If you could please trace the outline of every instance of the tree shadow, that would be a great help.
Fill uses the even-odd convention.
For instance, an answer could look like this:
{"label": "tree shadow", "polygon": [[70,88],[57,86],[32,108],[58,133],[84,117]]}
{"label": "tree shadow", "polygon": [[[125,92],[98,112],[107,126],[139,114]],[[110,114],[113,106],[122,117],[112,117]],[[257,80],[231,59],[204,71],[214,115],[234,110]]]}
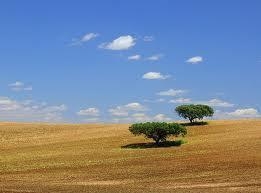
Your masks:
{"label": "tree shadow", "polygon": [[187,123],[181,123],[181,125],[186,126],[195,126],[204,125],[208,125],[208,122],[202,121],[200,122],[195,122],[189,123],[191,122]]}
{"label": "tree shadow", "polygon": [[184,144],[184,141],[182,140],[178,140],[174,141],[168,141],[162,142],[157,145],[157,144],[153,142],[145,143],[135,143],[122,146],[120,147],[123,148],[138,149],[155,148],[163,148],[168,147],[181,146],[179,145]]}

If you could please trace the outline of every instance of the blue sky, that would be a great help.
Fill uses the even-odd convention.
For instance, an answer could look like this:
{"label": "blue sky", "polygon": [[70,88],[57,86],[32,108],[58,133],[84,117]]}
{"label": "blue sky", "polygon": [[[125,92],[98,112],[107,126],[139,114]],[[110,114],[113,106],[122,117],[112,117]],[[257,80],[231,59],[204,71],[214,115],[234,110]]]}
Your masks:
{"label": "blue sky", "polygon": [[255,118],[261,116],[261,93],[260,88],[261,78],[260,74],[261,68],[261,2],[257,0],[206,1],[176,0],[148,1],[128,0],[100,1],[19,1],[0,1],[0,64],[1,68],[0,85],[0,120],[5,121],[75,122],[117,122],[166,121],[179,119],[173,110],[177,105],[191,103],[201,103],[211,105],[215,110],[215,119]]}

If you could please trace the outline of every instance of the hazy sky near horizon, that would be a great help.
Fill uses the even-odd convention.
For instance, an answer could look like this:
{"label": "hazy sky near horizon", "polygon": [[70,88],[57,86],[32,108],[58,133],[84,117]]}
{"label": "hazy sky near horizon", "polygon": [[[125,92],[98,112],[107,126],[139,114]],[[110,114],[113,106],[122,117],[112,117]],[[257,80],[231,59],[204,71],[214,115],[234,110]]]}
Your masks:
{"label": "hazy sky near horizon", "polygon": [[34,1],[30,0],[24,1],[0,1],[0,64],[1,68],[0,85],[0,121],[7,121],[74,122],[128,122],[151,121],[166,121],[179,119],[173,110],[177,105],[195,103],[201,103],[211,105],[215,110],[214,118],[219,119],[254,118],[261,117],[261,93],[260,89],[261,81],[261,1],[257,0],[218,0],[214,1],[200,0],[163,0],[159,1],[117,0],[109,1],[105,0],[75,1]]}

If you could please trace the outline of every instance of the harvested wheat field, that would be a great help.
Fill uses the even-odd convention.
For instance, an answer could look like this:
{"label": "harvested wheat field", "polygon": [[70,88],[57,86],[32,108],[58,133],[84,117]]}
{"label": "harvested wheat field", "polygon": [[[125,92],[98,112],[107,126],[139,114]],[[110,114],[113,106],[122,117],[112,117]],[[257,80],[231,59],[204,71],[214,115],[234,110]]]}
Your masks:
{"label": "harvested wheat field", "polygon": [[130,134],[128,130],[129,125],[119,124],[54,125],[40,124],[0,123],[1,143],[0,192],[104,192],[209,192],[261,192],[261,120],[239,120],[237,121],[210,121],[209,125],[188,127],[188,134],[185,138],[186,143],[179,146],[155,148],[122,148],[122,146],[138,143],[144,143],[150,141],[140,137],[136,137]]}

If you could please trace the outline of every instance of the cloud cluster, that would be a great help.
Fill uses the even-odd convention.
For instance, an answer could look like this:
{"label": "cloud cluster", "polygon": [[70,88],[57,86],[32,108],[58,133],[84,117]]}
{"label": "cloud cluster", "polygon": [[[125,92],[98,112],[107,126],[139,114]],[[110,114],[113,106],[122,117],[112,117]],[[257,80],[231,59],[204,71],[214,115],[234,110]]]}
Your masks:
{"label": "cloud cluster", "polygon": [[95,123],[100,122],[100,110],[98,108],[94,107],[90,107],[88,108],[82,109],[77,112],[77,115],[83,117],[81,120],[83,121],[81,122]]}
{"label": "cloud cluster", "polygon": [[134,103],[128,103],[128,104],[109,109],[108,111],[111,115],[113,117],[112,120],[113,122],[122,123],[140,122],[149,121],[169,121],[172,119],[170,118],[164,114],[159,114],[152,116],[146,114],[145,112],[148,111],[148,108],[147,108],[143,105],[137,102],[132,102]]}
{"label": "cloud cluster", "polygon": [[26,101],[19,101],[13,100],[7,97],[0,97],[0,119],[6,121],[25,121],[46,122],[60,122],[64,121],[62,115],[62,113],[66,111],[67,109],[66,105],[63,104],[59,105],[48,105],[44,102],[40,103],[33,101],[28,100]]}
{"label": "cloud cluster", "polygon": [[254,108],[238,108],[240,109],[236,109],[233,111],[229,112],[218,110],[215,111],[213,119],[233,119],[250,118],[261,118],[261,112]]}
{"label": "cloud cluster", "polygon": [[146,111],[147,109],[146,107],[137,102],[132,102],[134,103],[129,103],[125,105],[119,106],[118,106],[114,108],[109,109],[108,112],[113,116],[118,116],[122,117],[124,116],[128,116],[130,112],[139,112]]}
{"label": "cloud cluster", "polygon": [[226,114],[233,117],[243,118],[256,117],[260,117],[261,115],[258,111],[257,109],[251,108],[246,108],[244,109],[236,109],[235,111],[227,113]]}
{"label": "cloud cluster", "polygon": [[150,116],[144,113],[134,113],[127,117],[122,117],[112,118],[113,122],[120,123],[133,123],[140,122],[157,121],[161,122],[166,121],[170,121],[173,119],[164,114],[157,114],[153,116]]}

